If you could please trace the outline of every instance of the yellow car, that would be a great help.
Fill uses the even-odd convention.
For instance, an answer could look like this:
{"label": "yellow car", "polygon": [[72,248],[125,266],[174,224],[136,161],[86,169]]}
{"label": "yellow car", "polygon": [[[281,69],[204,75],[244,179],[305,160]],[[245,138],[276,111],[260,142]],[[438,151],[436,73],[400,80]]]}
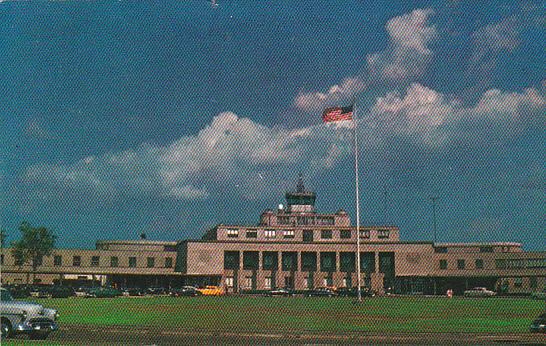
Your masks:
{"label": "yellow car", "polygon": [[225,292],[224,292],[223,288],[216,286],[206,286],[203,288],[198,288],[197,291],[202,295],[207,296],[219,296],[224,295]]}

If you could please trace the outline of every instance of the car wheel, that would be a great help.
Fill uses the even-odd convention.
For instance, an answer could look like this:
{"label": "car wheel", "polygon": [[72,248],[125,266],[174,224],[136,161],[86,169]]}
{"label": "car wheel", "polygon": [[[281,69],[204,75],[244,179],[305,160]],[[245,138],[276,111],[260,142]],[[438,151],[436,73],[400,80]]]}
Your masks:
{"label": "car wheel", "polygon": [[2,339],[3,338],[9,338],[12,334],[12,327],[9,321],[2,319],[0,329]]}

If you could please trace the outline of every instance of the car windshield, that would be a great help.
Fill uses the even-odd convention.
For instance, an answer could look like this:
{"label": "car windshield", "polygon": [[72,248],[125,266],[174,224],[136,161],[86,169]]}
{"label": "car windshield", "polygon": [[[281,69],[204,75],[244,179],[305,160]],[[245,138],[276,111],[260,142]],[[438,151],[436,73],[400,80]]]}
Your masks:
{"label": "car windshield", "polygon": [[13,299],[9,291],[5,290],[1,290],[0,293],[0,301],[13,301]]}

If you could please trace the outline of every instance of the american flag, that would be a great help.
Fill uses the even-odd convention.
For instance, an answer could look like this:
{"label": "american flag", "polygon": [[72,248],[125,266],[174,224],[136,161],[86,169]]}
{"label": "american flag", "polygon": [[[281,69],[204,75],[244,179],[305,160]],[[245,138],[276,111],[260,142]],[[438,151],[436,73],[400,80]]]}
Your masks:
{"label": "american flag", "polygon": [[328,108],[323,112],[322,117],[323,122],[331,122],[348,120],[352,120],[353,118],[353,106],[349,106],[347,107],[332,107]]}

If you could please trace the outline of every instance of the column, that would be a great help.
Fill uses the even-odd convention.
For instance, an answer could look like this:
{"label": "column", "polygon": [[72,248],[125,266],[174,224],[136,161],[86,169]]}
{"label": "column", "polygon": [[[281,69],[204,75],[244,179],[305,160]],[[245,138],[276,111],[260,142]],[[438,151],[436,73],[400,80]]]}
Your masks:
{"label": "column", "polygon": [[283,288],[284,286],[284,277],[282,269],[282,251],[278,251],[277,254],[277,264],[278,264],[276,273],[275,277],[276,285],[277,288]]}
{"label": "column", "polygon": [[333,285],[336,287],[342,287],[343,281],[345,274],[341,272],[340,252],[336,251],[335,259],[336,263],[335,270],[333,273]]}
{"label": "column", "polygon": [[235,291],[238,293],[240,293],[243,287],[244,274],[243,263],[243,251],[239,251],[239,268],[234,274],[238,277],[236,278]]}
{"label": "column", "polygon": [[262,267],[262,260],[263,252],[259,251],[261,252],[258,252],[258,268],[256,272],[256,288],[257,290],[261,290],[265,289],[265,273]]}
{"label": "column", "polygon": [[297,290],[301,290],[306,288],[305,276],[303,271],[301,269],[302,261],[301,263],[302,258],[301,253],[299,250],[297,253],[297,269],[295,273],[294,271],[294,288]]}

